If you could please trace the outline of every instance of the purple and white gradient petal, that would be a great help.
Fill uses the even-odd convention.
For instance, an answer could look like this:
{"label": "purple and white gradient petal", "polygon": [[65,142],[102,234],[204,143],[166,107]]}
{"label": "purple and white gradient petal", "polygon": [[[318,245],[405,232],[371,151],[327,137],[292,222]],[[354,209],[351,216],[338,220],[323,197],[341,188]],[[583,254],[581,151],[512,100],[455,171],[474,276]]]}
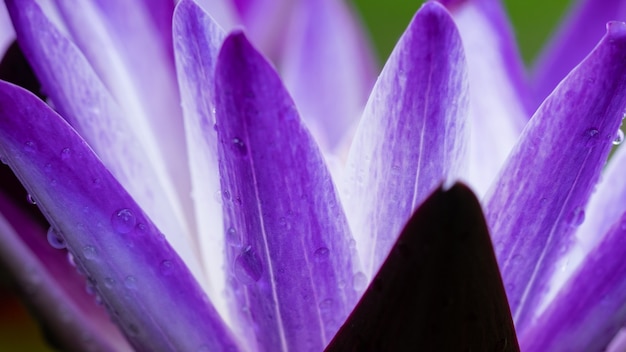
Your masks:
{"label": "purple and white gradient petal", "polygon": [[25,186],[55,230],[61,234],[78,267],[87,275],[88,281],[132,346],[138,350],[195,350],[206,348],[217,351],[236,348],[236,344],[222,320],[189,270],[161,233],[100,161],[87,144],[64,120],[35,96],[19,87],[0,81],[0,154]]}
{"label": "purple and white gradient petal", "polygon": [[[621,122],[626,104],[626,66],[622,65],[626,57],[626,24],[617,22],[607,24],[607,33],[588,57],[570,74],[544,102],[529,122],[485,202],[487,220],[491,230],[499,263],[518,332],[523,332],[549,286],[549,279],[556,269],[558,261],[572,244],[575,230],[584,220],[584,210],[605,163]],[[555,141],[554,136],[562,137]]]}
{"label": "purple and white gradient petal", "polygon": [[405,222],[426,197],[443,182],[450,182],[459,177],[464,167],[467,140],[468,90],[467,69],[460,37],[450,15],[443,6],[435,2],[427,2],[417,13],[391,55],[373,90],[363,115],[348,157],[342,194],[345,210],[356,240],[361,262],[368,277],[375,274],[395,242]]}

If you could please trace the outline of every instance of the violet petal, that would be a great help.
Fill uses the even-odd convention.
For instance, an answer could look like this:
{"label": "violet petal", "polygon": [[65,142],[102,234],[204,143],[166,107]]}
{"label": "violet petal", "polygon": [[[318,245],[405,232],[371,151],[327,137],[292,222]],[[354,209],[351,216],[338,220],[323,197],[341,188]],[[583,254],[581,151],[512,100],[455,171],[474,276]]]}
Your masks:
{"label": "violet petal", "polygon": [[615,335],[626,322],[626,251],[626,212],[618,222],[614,224],[605,238],[595,249],[588,254],[580,268],[561,290],[553,302],[520,336],[520,343],[524,351],[604,351]]}
{"label": "violet petal", "polygon": [[293,98],[303,119],[323,150],[333,150],[357,124],[375,80],[376,74],[375,60],[359,27],[349,8],[343,1],[329,0],[306,0],[298,3],[291,21],[280,67],[281,75]]}
{"label": "violet petal", "polygon": [[[180,215],[186,218],[186,223],[194,224],[192,204],[186,195],[190,192],[190,178],[184,138],[184,132],[173,57],[171,23],[174,4],[171,0],[143,0],[137,1],[115,0],[98,0],[77,2],[70,0],[53,0],[73,41],[87,59],[90,65],[122,109],[128,125],[135,131],[137,140],[151,155],[151,163],[162,169],[170,180],[175,195],[181,195],[176,201],[182,208]],[[33,6],[32,0],[19,1],[14,13]],[[25,2],[32,3],[25,7]]]}
{"label": "violet petal", "polygon": [[457,184],[448,190],[438,189],[428,197],[411,217],[384,263],[355,309],[325,351],[406,351],[410,350],[439,351],[519,351],[507,300],[488,232],[478,200],[466,186]]}
{"label": "violet petal", "polygon": [[217,133],[215,129],[214,75],[217,56],[226,33],[197,4],[190,0],[181,0],[174,11],[173,27],[176,64],[185,122],[185,129],[192,181],[192,195],[197,222],[198,240],[206,274],[210,285],[209,295],[222,316],[228,317],[224,293],[226,282],[224,271],[224,235],[222,213],[222,197],[219,178],[217,143]]}
{"label": "violet petal", "polygon": [[129,350],[130,347],[118,329],[111,322],[103,308],[96,305],[94,297],[89,295],[85,289],[85,280],[69,263],[65,251],[57,250],[48,244],[46,233],[47,228],[33,220],[29,213],[16,206],[9,197],[0,190],[0,261],[15,279],[21,291],[21,296],[30,306],[35,308],[40,322],[54,334],[55,339],[63,349],[70,350],[74,349],[87,350],[93,349],[113,351]]}
{"label": "violet petal", "polygon": [[75,259],[77,265],[84,271],[113,318],[124,332],[130,343],[138,350],[195,350],[206,348],[217,351],[234,348],[235,344],[216,311],[188,269],[160,232],[98,159],[88,146],[65,121],[31,93],[10,84],[0,82],[0,153],[33,197],[52,226],[63,234],[68,249]]}
{"label": "violet petal", "polygon": [[464,165],[467,137],[468,92],[466,68],[461,40],[452,19],[443,6],[436,2],[427,2],[417,13],[391,55],[372,92],[349,154],[342,198],[351,228],[357,242],[359,254],[367,275],[371,276],[383,262],[406,221],[423,200],[443,181],[450,181],[459,176]]}
{"label": "violet petal", "polygon": [[486,217],[490,225],[503,278],[518,331],[522,331],[529,317],[545,293],[547,281],[555,268],[557,261],[571,244],[573,231],[584,221],[584,209],[609,153],[626,106],[626,67],[623,63],[626,58],[626,24],[617,22],[607,24],[607,33],[594,50],[558,87],[543,104],[530,121],[486,200]]}
{"label": "violet petal", "polygon": [[241,32],[233,32],[225,41],[218,57],[216,72],[216,99],[221,181],[224,204],[228,267],[231,283],[242,325],[247,324],[250,330],[248,336],[255,335],[259,350],[276,351],[322,350],[351,310],[357,298],[356,291],[364,289],[366,282],[363,273],[353,273],[349,228],[325,162],[313,139],[304,126],[276,71],[251,45]]}
{"label": "violet petal", "polygon": [[517,50],[514,37],[504,10],[498,0],[467,0],[463,1],[442,1],[450,10],[460,33],[468,65],[470,92],[470,111],[468,124],[470,129],[469,168],[466,179],[469,184],[481,198],[486,194],[515,144],[531,114],[526,107],[529,94],[524,75],[524,68]]}
{"label": "violet petal", "polygon": [[144,131],[135,128],[126,112],[122,110],[78,48],[57,29],[46,17],[36,3],[29,0],[23,0],[17,5],[11,2],[8,3],[13,20],[16,24],[20,44],[30,62],[53,102],[55,107],[62,115],[89,143],[107,167],[140,204],[150,217],[156,219],[157,226],[167,235],[170,242],[196,275],[199,280],[203,279],[196,255],[189,243],[193,242],[182,205],[173,181],[169,176],[156,149],[150,149],[140,142],[145,135]]}
{"label": "violet petal", "polygon": [[618,0],[606,0],[602,1],[592,0],[581,0],[573,3],[573,7],[559,29],[534,64],[532,75],[533,95],[533,106],[539,106],[542,102],[568,73],[582,61],[595,46],[598,41],[604,34],[605,23],[612,20],[626,21],[626,2]]}

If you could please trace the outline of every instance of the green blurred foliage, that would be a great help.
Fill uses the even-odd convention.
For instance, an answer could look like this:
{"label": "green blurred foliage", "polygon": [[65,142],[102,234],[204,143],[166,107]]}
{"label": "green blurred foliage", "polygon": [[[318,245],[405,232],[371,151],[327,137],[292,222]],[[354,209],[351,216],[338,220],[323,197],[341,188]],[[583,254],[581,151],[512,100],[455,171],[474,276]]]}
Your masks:
{"label": "green blurred foliage", "polygon": [[[528,63],[532,62],[552,33],[565,13],[572,0],[504,0],[505,7],[511,19],[524,61]],[[385,61],[399,37],[406,27],[412,17],[423,1],[417,0],[352,0],[355,7],[360,14],[364,23],[368,29],[374,46],[381,62]]]}

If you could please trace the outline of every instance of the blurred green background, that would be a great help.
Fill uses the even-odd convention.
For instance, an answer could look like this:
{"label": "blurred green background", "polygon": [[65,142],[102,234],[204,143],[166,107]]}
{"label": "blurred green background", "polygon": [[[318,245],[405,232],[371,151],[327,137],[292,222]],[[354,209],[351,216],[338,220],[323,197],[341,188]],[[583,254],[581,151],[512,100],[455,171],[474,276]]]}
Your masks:
{"label": "blurred green background", "polygon": [[[555,28],[572,0],[504,0],[505,6],[510,16],[522,55],[526,63],[530,63]],[[379,61],[383,63],[393,48],[395,43],[422,2],[418,0],[352,0],[354,6],[361,15],[363,22],[366,26],[378,55]],[[7,277],[0,270],[0,351],[51,351],[46,345],[35,323],[31,320],[16,296],[12,291]]]}
{"label": "blurred green background", "polygon": [[[572,0],[504,0],[505,6],[510,16],[524,61],[530,63],[561,19]],[[397,40],[418,8],[424,1],[392,0],[353,0],[354,5],[361,15],[364,23],[367,27],[381,62],[388,56]]]}

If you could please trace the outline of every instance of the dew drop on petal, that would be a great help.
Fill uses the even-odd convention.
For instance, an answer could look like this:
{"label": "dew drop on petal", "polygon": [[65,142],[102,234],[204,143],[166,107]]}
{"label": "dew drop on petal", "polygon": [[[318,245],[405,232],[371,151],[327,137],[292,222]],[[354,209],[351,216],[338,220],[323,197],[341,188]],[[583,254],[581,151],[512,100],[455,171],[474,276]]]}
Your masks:
{"label": "dew drop on petal", "polygon": [[60,156],[62,160],[68,160],[71,156],[71,149],[69,147],[65,147],[67,148],[62,149]]}
{"label": "dew drop on petal", "polygon": [[247,148],[243,141],[239,138],[233,138],[232,141],[233,146],[235,151],[242,156],[246,156],[247,154]]}
{"label": "dew drop on petal", "polygon": [[113,229],[119,233],[123,234],[131,232],[135,226],[136,220],[134,213],[129,209],[125,208],[117,211],[112,215],[111,222]]}
{"label": "dew drop on petal", "polygon": [[50,227],[47,232],[47,238],[48,242],[53,248],[58,249],[65,249],[66,247],[66,243],[62,235],[56,230],[52,227]]}
{"label": "dew drop on petal", "polygon": [[137,289],[137,279],[133,276],[127,276],[124,281],[124,286],[129,289]]}
{"label": "dew drop on petal", "polygon": [[26,141],[24,144],[24,151],[31,153],[35,151],[35,143],[32,141]]}
{"label": "dew drop on petal", "polygon": [[115,280],[113,278],[109,277],[105,277],[104,282],[105,286],[108,288],[112,288],[115,284]]}
{"label": "dew drop on petal", "polygon": [[88,245],[83,247],[83,254],[85,258],[85,259],[90,260],[96,259],[97,253],[96,248],[90,245]]}
{"label": "dew drop on petal", "polygon": [[260,279],[263,272],[263,268],[261,263],[258,257],[255,252],[251,247],[252,246],[247,246],[237,257],[234,264],[234,272],[235,276],[241,283],[246,284],[252,284],[256,282]]}
{"label": "dew drop on petal", "polygon": [[569,222],[571,226],[579,226],[584,222],[585,216],[585,212],[583,208],[581,207],[576,207],[570,216]]}
{"label": "dew drop on petal", "polygon": [[164,260],[160,262],[159,269],[160,273],[166,276],[172,274],[173,272],[173,263],[169,260]]}
{"label": "dew drop on petal", "polygon": [[318,307],[322,310],[327,310],[333,307],[333,303],[332,299],[325,299],[321,301],[320,300]]}
{"label": "dew drop on petal", "polygon": [[27,194],[27,197],[26,198],[28,203],[34,205],[38,204],[37,203],[35,199],[31,194]]}
{"label": "dew drop on petal", "polygon": [[317,249],[316,249],[314,253],[314,257],[316,262],[323,262],[327,260],[329,256],[330,250],[326,247],[321,247]]}
{"label": "dew drop on petal", "polygon": [[357,272],[353,277],[353,289],[359,292],[362,291],[366,288],[367,284],[367,278],[365,274],[361,272]]}
{"label": "dew drop on petal", "polygon": [[74,255],[73,257],[72,253],[68,252],[67,255],[68,262],[69,262],[72,267],[76,267],[76,263],[74,259]]}
{"label": "dew drop on petal", "polygon": [[619,130],[618,130],[617,134],[614,140],[613,139],[613,144],[616,145],[620,145],[624,140],[624,133],[621,129]]}
{"label": "dew drop on petal", "polygon": [[229,227],[227,231],[226,232],[226,240],[228,244],[234,247],[238,247],[241,246],[241,239],[238,233],[234,227]]}
{"label": "dew drop on petal", "polygon": [[599,132],[598,130],[594,128],[591,128],[586,131],[586,132],[588,136],[593,137],[597,136]]}

